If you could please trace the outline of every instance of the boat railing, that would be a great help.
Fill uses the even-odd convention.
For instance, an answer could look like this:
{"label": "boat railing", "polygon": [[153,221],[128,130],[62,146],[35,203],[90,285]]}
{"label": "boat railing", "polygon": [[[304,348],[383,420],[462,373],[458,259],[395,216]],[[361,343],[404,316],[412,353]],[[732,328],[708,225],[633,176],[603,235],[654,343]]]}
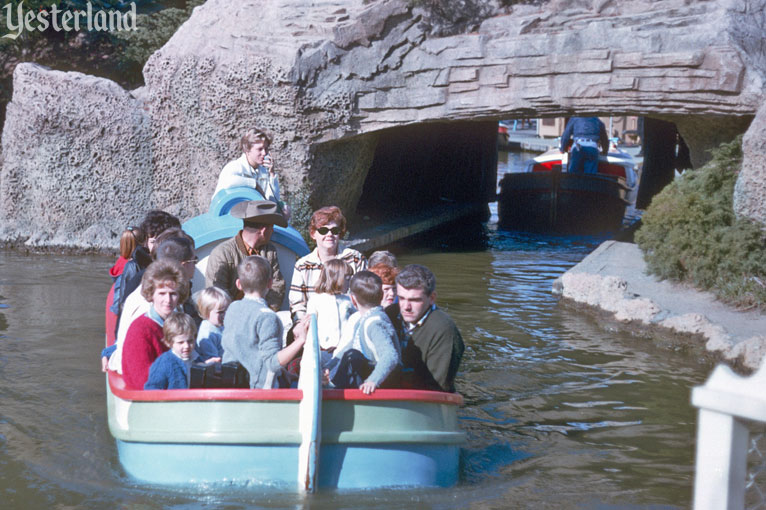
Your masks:
{"label": "boat railing", "polygon": [[[302,397],[302,389],[244,389],[238,388],[218,389],[142,390],[135,390],[127,389],[121,374],[109,370],[108,379],[111,392],[120,399],[138,402],[201,401],[226,400],[240,400],[247,401],[270,400],[301,401]],[[385,401],[414,402],[455,405],[462,406],[464,401],[460,394],[424,390],[406,389],[377,389],[374,393],[367,395],[357,389],[323,389],[322,394],[322,400],[337,401],[363,401],[376,402]]]}
{"label": "boat railing", "polygon": [[692,395],[692,404],[699,409],[694,494],[694,510],[762,508],[766,505],[766,434],[766,395],[763,390],[766,383],[766,364],[749,377],[741,377],[724,365],[719,365],[703,386],[694,388]]}

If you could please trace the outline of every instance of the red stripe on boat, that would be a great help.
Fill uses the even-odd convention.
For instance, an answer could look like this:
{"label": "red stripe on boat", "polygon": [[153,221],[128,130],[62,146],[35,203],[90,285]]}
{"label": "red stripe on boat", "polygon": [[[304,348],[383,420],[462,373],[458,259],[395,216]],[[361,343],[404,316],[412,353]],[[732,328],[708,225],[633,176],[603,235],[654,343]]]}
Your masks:
{"label": "red stripe on boat", "polygon": [[[195,389],[173,390],[127,390],[122,375],[109,370],[108,375],[109,386],[113,394],[120,399],[139,402],[209,401],[215,400],[236,401],[273,401],[277,400],[288,401],[300,401],[302,397],[302,390],[296,389]],[[439,403],[457,405],[463,405],[463,397],[458,394],[421,390],[397,389],[379,389],[369,396],[357,389],[324,389],[322,398],[326,400],[363,401],[413,401],[427,403]]]}
{"label": "red stripe on boat", "polygon": [[379,389],[370,395],[366,395],[361,391],[357,389],[325,389],[323,392],[323,400],[380,400],[412,401],[442,403],[458,405],[463,405],[463,397],[459,394],[424,390],[402,389]]}

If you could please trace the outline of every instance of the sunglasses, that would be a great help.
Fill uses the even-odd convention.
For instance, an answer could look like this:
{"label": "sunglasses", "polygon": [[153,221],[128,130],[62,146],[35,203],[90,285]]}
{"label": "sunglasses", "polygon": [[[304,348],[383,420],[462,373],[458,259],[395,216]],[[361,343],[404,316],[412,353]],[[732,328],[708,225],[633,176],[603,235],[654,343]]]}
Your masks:
{"label": "sunglasses", "polygon": [[195,256],[194,258],[187,260],[182,261],[183,264],[187,264],[189,263],[196,264],[199,262],[199,258]]}
{"label": "sunglasses", "polygon": [[326,227],[320,227],[316,229],[317,231],[320,235],[325,235],[329,233],[327,232],[330,232],[334,235],[339,235],[341,231],[340,227],[335,226],[337,227],[335,227],[330,228]]}

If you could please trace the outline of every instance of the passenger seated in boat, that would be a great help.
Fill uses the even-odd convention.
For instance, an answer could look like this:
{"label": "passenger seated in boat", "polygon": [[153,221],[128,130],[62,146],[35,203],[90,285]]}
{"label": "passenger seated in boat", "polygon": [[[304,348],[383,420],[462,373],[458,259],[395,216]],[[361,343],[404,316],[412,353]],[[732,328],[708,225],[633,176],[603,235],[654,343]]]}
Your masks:
{"label": "passenger seated in boat", "polygon": [[455,392],[454,382],[465,348],[462,337],[453,320],[443,311],[436,306],[436,280],[434,274],[425,266],[412,264],[403,268],[396,277],[398,301],[385,310],[396,329],[401,345],[403,367],[403,385],[410,388],[449,392]]}
{"label": "passenger seated in boat", "polygon": [[249,187],[257,190],[264,199],[274,202],[278,205],[279,212],[289,219],[289,209],[285,203],[281,201],[279,183],[274,166],[274,162],[269,152],[272,138],[264,131],[256,128],[247,131],[240,140],[240,147],[242,154],[238,159],[231,161],[225,165],[219,175],[214,193],[214,197],[220,190],[241,186]]}
{"label": "passenger seated in boat", "polygon": [[[182,312],[172,312],[165,320],[163,326],[163,343],[170,349],[159,356],[150,366],[148,378],[144,386],[145,390],[185,389],[189,388],[190,368],[192,363],[203,361],[195,350],[195,340],[197,329],[194,319],[190,316]],[[221,358],[210,358],[207,363],[218,362]]]}
{"label": "passenger seated in boat", "polygon": [[242,291],[237,288],[236,283],[238,266],[246,256],[258,255],[266,258],[271,263],[273,283],[265,298],[272,310],[277,311],[281,308],[286,293],[286,283],[280,269],[277,248],[270,241],[275,225],[286,227],[287,222],[273,202],[262,200],[237,203],[231,210],[232,217],[243,219],[243,228],[234,236],[215,247],[209,256],[205,273],[205,287],[215,286],[224,290],[235,300],[242,299]]}
{"label": "passenger seated in boat", "polygon": [[122,352],[122,371],[126,387],[130,389],[143,389],[146,382],[151,364],[168,349],[163,340],[163,329],[164,322],[180,303],[188,298],[190,288],[189,279],[180,263],[173,260],[158,260],[149,265],[142,278],[141,291],[145,299],[151,304],[149,310],[133,322],[128,329]]}
{"label": "passenger seated in boat", "polygon": [[132,258],[133,254],[137,247],[145,245],[145,238],[140,228],[136,226],[130,226],[125,229],[121,235],[119,251],[120,255],[115,263],[108,271],[114,282],[122,274],[124,267]]}
{"label": "passenger seated in boat", "polygon": [[306,308],[309,298],[314,294],[316,285],[324,263],[329,260],[338,258],[346,262],[355,273],[366,268],[366,260],[361,253],[354,249],[342,247],[340,241],[346,233],[346,220],[338,206],[328,206],[315,211],[310,221],[309,228],[309,234],[316,243],[316,247],[313,251],[296,261],[289,293],[290,310],[294,322],[306,316]]}
{"label": "passenger seated in boat", "polygon": [[[380,304],[384,309],[396,301],[396,285],[395,278],[398,272],[396,268],[381,262],[370,267],[369,270],[379,276],[382,281],[382,296]],[[341,343],[344,345],[349,342],[361,314],[357,311],[347,319],[341,332]],[[371,258],[381,252],[374,252]]]}
{"label": "passenger seated in boat", "polygon": [[[174,228],[167,230],[158,236],[160,243],[155,252],[158,261],[163,260],[171,260],[180,263],[184,271],[184,274],[190,282],[195,270],[196,258],[191,238],[179,229]],[[108,364],[109,369],[122,373],[122,352],[130,325],[139,317],[146,313],[150,307],[150,302],[145,298],[141,284],[126,300],[115,343],[116,349],[109,359]],[[197,320],[201,322],[194,306],[186,298],[181,305],[183,310]],[[182,237],[165,237],[167,236],[184,236]]]}
{"label": "passenger seated in boat", "polygon": [[380,305],[385,308],[397,301],[396,288],[396,277],[398,273],[398,269],[397,268],[385,263],[378,263],[369,267],[369,271],[373,272],[381,278],[382,282],[382,287],[383,293]]}
{"label": "passenger seated in boat", "polygon": [[307,314],[316,314],[317,320],[317,329],[320,348],[324,351],[331,351],[335,349],[339,342],[344,328],[350,316],[356,312],[350,298],[347,294],[350,279],[353,274],[351,267],[341,259],[332,259],[325,263],[320,273],[315,292],[309,299],[307,306]]}
{"label": "passenger seated in boat", "polygon": [[221,344],[221,340],[223,331],[223,322],[226,311],[231,302],[230,296],[223,290],[217,287],[211,286],[201,291],[197,299],[197,307],[200,315],[203,319],[201,323],[197,337],[197,351],[204,360],[216,357],[222,358],[223,354],[223,348]]}
{"label": "passenger seated in boat", "polygon": [[270,309],[265,299],[266,294],[271,284],[271,266],[268,260],[259,256],[248,256],[239,264],[236,285],[245,294],[242,300],[232,302],[225,314],[222,341],[224,363],[235,361],[240,363],[249,373],[251,388],[268,389],[278,387],[278,377],[281,371],[297,354],[304,345],[306,338],[307,320],[293,328],[295,341],[281,349],[283,332],[282,322],[274,311]]}
{"label": "passenger seated in boat", "polygon": [[353,303],[359,311],[360,316],[349,342],[338,347],[326,368],[325,376],[336,388],[357,388],[366,394],[372,393],[383,384],[387,387],[397,387],[401,358],[397,334],[390,320],[380,305],[383,293],[381,277],[369,271],[359,271],[350,280],[350,295]]}
{"label": "passenger seated in boat", "polygon": [[[110,306],[109,312],[117,316],[119,312],[120,292],[121,292],[120,285],[122,272],[126,263],[132,260],[132,256],[136,248],[144,244],[144,237],[139,227],[129,226],[123,232],[120,239],[120,255],[114,265],[110,268],[109,273],[113,280],[114,286],[114,290],[112,294],[112,303]],[[113,344],[102,349],[102,372],[108,371],[108,360],[115,350],[117,345]],[[115,336],[117,332],[118,321],[115,319]]]}
{"label": "passenger seated in boat", "polygon": [[126,263],[119,281],[115,283],[115,297],[111,310],[120,317],[124,306],[125,300],[139,285],[144,271],[155,258],[153,257],[154,249],[159,245],[156,241],[158,236],[169,228],[176,227],[180,229],[181,225],[178,218],[162,210],[151,210],[146,214],[139,228],[145,236],[144,242],[136,247],[131,256],[131,260]]}
{"label": "passenger seated in boat", "polygon": [[609,141],[604,123],[596,117],[572,117],[567,123],[560,142],[560,152],[565,153],[571,138],[572,142],[569,158],[568,173],[579,173],[594,174],[598,173],[599,152],[598,148],[600,143],[602,153],[606,156],[609,146]]}
{"label": "passenger seated in boat", "polygon": [[398,267],[398,262],[396,256],[388,250],[379,250],[372,253],[368,258],[368,267],[372,267],[376,265],[381,263],[385,264],[394,268]]}

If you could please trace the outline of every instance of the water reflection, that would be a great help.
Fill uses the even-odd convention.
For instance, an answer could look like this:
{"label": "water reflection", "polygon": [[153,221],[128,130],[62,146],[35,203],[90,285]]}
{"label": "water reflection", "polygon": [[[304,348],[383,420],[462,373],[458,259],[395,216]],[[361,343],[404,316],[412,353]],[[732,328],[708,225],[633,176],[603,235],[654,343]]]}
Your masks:
{"label": "water reflection", "polygon": [[195,486],[179,489],[138,485],[123,473],[106,422],[104,379],[98,368],[98,354],[103,342],[103,300],[110,283],[106,272],[113,260],[94,257],[27,256],[0,251],[0,361],[0,496],[3,508],[140,508],[148,510],[170,508],[387,508],[544,507],[661,505],[665,507],[688,507],[690,499],[695,414],[688,402],[690,387],[701,383],[710,368],[692,354],[665,349],[652,340],[617,331],[572,307],[562,306],[550,291],[553,280],[599,244],[597,239],[540,237],[473,225],[455,228],[395,249],[402,264],[415,262],[427,265],[437,274],[438,303],[457,321],[468,347],[457,383],[466,403],[459,416],[469,440],[462,452],[461,483],[448,490],[324,492],[306,502],[297,495],[279,494],[264,487]]}
{"label": "water reflection", "polygon": [[442,254],[414,248],[413,257],[402,256],[402,263],[417,262],[431,267],[437,275],[439,302],[460,324],[467,346],[462,377],[457,386],[468,402],[462,414],[462,425],[471,438],[466,452],[465,479],[484,484],[500,472],[516,481],[514,490],[527,494],[546,487],[538,475],[554,488],[543,492],[552,496],[535,499],[541,503],[571,501],[555,491],[580,487],[574,501],[607,503],[620,500],[617,494],[625,494],[627,500],[687,506],[691,492],[695,413],[688,403],[690,387],[701,383],[709,366],[695,356],[672,352],[648,339],[621,332],[572,307],[562,306],[551,292],[553,280],[595,248],[602,239],[540,236],[494,230],[491,226],[486,231],[488,251],[472,252],[462,245],[450,246],[448,234],[442,240]]}

